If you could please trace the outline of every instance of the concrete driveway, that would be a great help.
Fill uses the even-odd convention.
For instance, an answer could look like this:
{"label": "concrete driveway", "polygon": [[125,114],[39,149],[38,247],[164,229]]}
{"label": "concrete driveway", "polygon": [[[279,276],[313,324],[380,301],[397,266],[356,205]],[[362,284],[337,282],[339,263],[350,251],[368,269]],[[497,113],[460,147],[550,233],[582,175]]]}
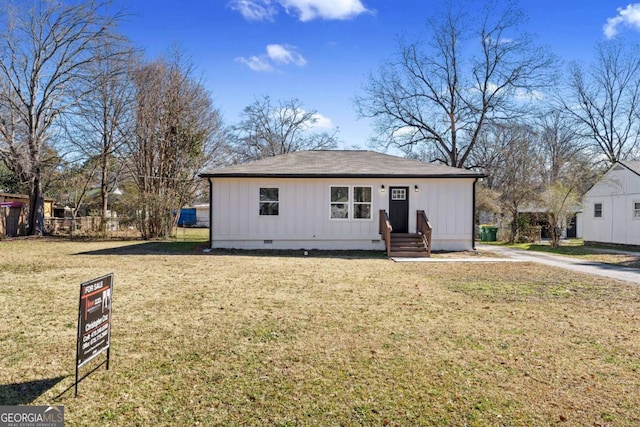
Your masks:
{"label": "concrete driveway", "polygon": [[[476,249],[484,251],[491,252],[520,261],[533,262],[583,273],[606,277],[628,282],[636,284],[640,284],[640,270],[626,267],[589,261],[570,257],[555,255],[539,252],[528,251],[500,246],[477,244]],[[620,251],[620,253],[640,255],[640,253],[632,253]]]}

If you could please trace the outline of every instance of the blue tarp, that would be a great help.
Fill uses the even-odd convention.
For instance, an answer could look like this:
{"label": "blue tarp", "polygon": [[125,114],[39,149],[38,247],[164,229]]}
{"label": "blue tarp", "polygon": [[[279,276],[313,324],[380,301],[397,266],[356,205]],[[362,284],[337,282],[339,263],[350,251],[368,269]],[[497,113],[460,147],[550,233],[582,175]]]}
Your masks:
{"label": "blue tarp", "polygon": [[196,208],[184,208],[180,210],[180,215],[178,221],[178,226],[186,226],[195,225],[196,221]]}

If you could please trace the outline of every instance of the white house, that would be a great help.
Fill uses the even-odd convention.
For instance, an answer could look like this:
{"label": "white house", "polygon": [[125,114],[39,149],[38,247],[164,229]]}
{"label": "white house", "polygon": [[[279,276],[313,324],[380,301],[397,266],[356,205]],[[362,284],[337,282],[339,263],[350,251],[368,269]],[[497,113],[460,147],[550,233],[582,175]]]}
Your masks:
{"label": "white house", "polygon": [[613,165],[596,184],[587,191],[583,197],[582,228],[582,234],[585,241],[607,243],[634,245],[640,245],[640,162],[632,162],[620,161]]}
{"label": "white house", "polygon": [[209,227],[210,213],[210,207],[208,203],[198,204],[192,206],[196,211],[196,226],[201,227]]}
{"label": "white house", "polygon": [[423,217],[432,226],[430,250],[469,250],[474,248],[474,224],[475,182],[484,175],[475,172],[368,151],[336,151],[301,151],[210,171],[201,175],[210,182],[210,242],[212,248],[263,249],[338,249],[381,250],[388,249],[384,238],[386,225],[390,224],[392,236],[399,242],[402,236],[413,235],[424,225]]}

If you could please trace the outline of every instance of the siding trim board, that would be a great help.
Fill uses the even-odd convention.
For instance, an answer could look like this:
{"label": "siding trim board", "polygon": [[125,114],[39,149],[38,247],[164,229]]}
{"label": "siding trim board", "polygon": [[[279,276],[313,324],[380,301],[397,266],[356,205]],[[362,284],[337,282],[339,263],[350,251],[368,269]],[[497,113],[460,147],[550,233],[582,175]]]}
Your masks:
{"label": "siding trim board", "polygon": [[322,179],[327,178],[387,178],[391,179],[396,178],[415,178],[419,179],[427,177],[436,179],[445,178],[479,178],[487,176],[483,174],[433,174],[429,175],[415,174],[329,174],[277,174],[255,173],[222,173],[224,172],[214,173],[202,173],[199,177],[206,178],[268,178],[318,178]]}

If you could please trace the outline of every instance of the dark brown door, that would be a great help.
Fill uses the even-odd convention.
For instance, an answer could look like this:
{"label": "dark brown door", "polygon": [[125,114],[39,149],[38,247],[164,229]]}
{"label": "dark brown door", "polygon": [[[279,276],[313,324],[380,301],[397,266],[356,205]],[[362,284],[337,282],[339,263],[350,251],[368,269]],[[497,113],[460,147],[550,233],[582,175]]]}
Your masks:
{"label": "dark brown door", "polygon": [[389,198],[389,218],[393,233],[408,233],[409,213],[409,203],[408,199],[409,191],[409,187],[390,187]]}

